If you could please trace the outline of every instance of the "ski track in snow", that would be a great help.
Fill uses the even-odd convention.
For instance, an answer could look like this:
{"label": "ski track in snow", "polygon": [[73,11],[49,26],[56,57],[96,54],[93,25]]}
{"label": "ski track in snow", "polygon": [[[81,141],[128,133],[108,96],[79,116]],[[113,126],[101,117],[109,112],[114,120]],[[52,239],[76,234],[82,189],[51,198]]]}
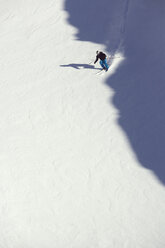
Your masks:
{"label": "ski track in snow", "polygon": [[[127,58],[113,59],[112,64],[109,71],[101,77],[95,74],[98,70],[92,65],[88,65],[87,58],[92,58],[96,50],[107,48],[100,36],[96,43],[92,41],[96,34],[91,32],[91,40],[85,39],[87,34],[83,23],[79,23],[82,29],[78,31],[78,26],[74,25],[74,17],[64,9],[66,4],[73,4],[72,8],[75,15],[83,15],[84,6],[91,6],[91,2],[85,0],[77,2],[56,0],[24,1],[18,0],[14,2],[5,0],[0,2],[0,78],[0,114],[1,118],[0,127],[0,216],[0,247],[11,248],[45,248],[49,247],[54,248],[89,248],[133,248],[163,248],[165,244],[164,231],[165,224],[164,209],[165,197],[164,186],[157,181],[154,174],[140,165],[127,137],[117,124],[120,113],[109,100],[114,98],[115,91],[106,85],[105,81],[117,74],[122,64],[127,62]],[[110,27],[105,40],[112,36],[115,26],[115,34],[110,45],[120,47],[122,51],[119,55],[124,57],[123,37],[127,29],[129,1],[111,3]],[[92,16],[88,8],[85,18]],[[96,0],[96,7],[103,4]],[[82,12],[76,11],[80,4]],[[115,7],[121,12],[117,14]],[[81,37],[76,40],[75,35]]]}

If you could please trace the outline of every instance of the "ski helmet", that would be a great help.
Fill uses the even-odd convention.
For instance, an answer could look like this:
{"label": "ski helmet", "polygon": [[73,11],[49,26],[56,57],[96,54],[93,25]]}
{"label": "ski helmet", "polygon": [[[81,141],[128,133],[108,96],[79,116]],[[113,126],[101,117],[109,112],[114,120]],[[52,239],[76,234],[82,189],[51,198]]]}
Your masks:
{"label": "ski helmet", "polygon": [[97,56],[99,53],[99,51],[96,51]]}

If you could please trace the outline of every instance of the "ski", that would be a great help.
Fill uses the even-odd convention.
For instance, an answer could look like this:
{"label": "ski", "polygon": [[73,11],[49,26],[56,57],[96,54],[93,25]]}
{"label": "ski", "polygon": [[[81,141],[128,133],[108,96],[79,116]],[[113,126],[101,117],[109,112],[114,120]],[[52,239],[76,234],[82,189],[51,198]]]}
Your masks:
{"label": "ski", "polygon": [[105,69],[102,69],[95,74],[97,75],[101,75],[104,71],[105,73]]}

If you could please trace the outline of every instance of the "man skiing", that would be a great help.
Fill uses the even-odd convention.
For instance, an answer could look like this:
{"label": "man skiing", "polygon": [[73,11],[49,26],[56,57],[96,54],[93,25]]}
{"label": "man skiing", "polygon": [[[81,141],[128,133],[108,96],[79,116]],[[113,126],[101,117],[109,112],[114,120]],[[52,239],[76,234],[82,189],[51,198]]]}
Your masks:
{"label": "man skiing", "polygon": [[96,51],[96,59],[94,63],[95,64],[98,60],[99,58],[100,60],[100,64],[102,68],[106,71],[108,71],[109,67],[108,63],[107,65],[107,61],[106,57],[107,57],[105,53],[104,55],[104,53],[100,51]]}

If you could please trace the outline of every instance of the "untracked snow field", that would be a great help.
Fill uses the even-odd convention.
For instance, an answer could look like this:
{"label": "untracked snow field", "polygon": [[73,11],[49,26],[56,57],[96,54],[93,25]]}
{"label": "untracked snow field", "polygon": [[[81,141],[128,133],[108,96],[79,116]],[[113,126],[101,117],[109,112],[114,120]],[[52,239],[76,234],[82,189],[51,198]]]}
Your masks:
{"label": "untracked snow field", "polygon": [[[153,70],[160,54],[152,50],[153,59],[155,63],[149,66],[151,70],[143,70],[141,75],[138,68],[144,68],[151,60],[151,47],[148,41],[153,38],[155,43],[162,53],[161,63],[159,69],[160,80],[157,80],[157,86],[165,75],[164,58],[165,37],[162,33],[165,22],[165,5],[162,0],[157,0],[157,5],[153,0],[137,1],[105,0],[107,6],[99,5],[99,1],[95,1],[96,5],[91,5],[89,0],[0,0],[0,7],[0,248],[165,248],[165,186],[162,178],[164,170],[156,174],[157,160],[165,167],[163,132],[157,137],[162,137],[160,145],[157,139],[155,151],[161,146],[159,150],[160,154],[153,161],[154,149],[148,149],[145,157],[145,143],[147,130],[152,131],[152,126],[146,125],[151,116],[142,110],[150,104],[145,102],[148,90],[142,101],[135,101],[137,94],[141,96],[144,91],[141,83],[143,75],[148,83],[153,76],[147,77]],[[117,57],[112,59],[110,68],[107,73],[97,74],[100,67],[99,63],[94,65],[96,50],[100,50]],[[141,13],[147,32],[138,30],[138,21],[135,26],[135,34],[132,30],[135,18],[134,12]],[[147,29],[150,17],[153,25],[152,13],[154,13],[158,21],[157,33],[151,37],[152,29]],[[135,49],[136,35],[140,38],[136,52],[131,57],[131,49]],[[164,102],[164,86],[153,91],[162,93],[161,103]],[[156,129],[163,130],[165,117],[161,116],[162,126],[156,125]],[[143,49],[147,52],[141,55],[144,37],[147,44]],[[105,9],[111,9],[111,13],[103,15]],[[148,3],[147,17],[143,17]],[[137,60],[139,65],[136,70],[134,64]],[[137,91],[130,95],[133,86]],[[157,99],[153,97],[151,102],[158,103]],[[99,9],[103,16],[96,15]],[[136,142],[136,137],[140,137],[140,143]],[[148,165],[149,161],[154,163],[153,167]],[[158,30],[161,34],[160,41],[158,36]],[[142,60],[144,55],[149,60]],[[135,107],[132,113],[131,104]],[[154,72],[158,74],[157,66]],[[104,32],[99,34],[102,27]],[[106,24],[101,26],[101,21]],[[145,36],[148,31],[149,37]],[[138,122],[137,127],[133,124]]]}

